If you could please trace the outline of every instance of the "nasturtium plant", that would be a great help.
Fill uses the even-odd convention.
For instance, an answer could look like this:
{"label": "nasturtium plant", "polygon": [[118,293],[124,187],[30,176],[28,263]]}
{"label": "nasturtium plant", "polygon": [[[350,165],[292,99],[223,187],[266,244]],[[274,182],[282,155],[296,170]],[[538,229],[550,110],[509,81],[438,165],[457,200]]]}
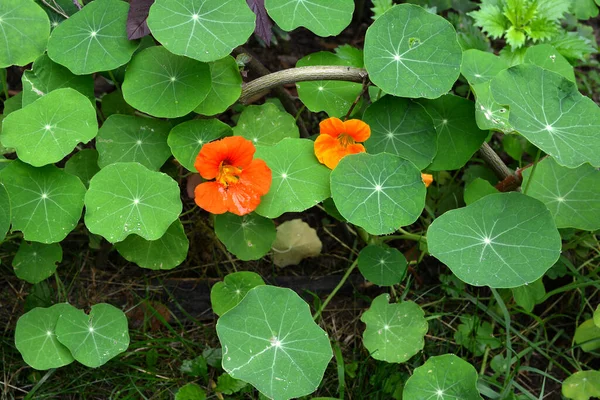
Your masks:
{"label": "nasturtium plant", "polygon": [[286,138],[299,138],[299,131],[293,116],[284,111],[280,110],[275,104],[269,103],[261,105],[253,105],[249,106],[241,113],[237,124],[233,129],[233,135],[241,136],[251,141],[256,145],[274,145]]}
{"label": "nasturtium plant", "polygon": [[565,380],[562,385],[562,393],[566,398],[576,400],[588,400],[593,397],[600,397],[600,371],[578,371]]}
{"label": "nasturtium plant", "polygon": [[406,361],[423,349],[424,345],[424,338],[428,329],[428,324],[424,317],[424,312],[416,303],[409,301],[389,304],[389,294],[382,294],[373,300],[371,307],[361,315],[361,321],[366,324],[366,329],[363,334],[363,341],[372,358],[392,363],[401,363]]}
{"label": "nasturtium plant", "polygon": [[588,319],[579,325],[576,330],[574,336],[574,340],[576,344],[580,346],[582,351],[589,352],[593,352],[596,350],[600,349],[600,328],[594,323],[593,319]]}
{"label": "nasturtium plant", "polygon": [[5,236],[8,231],[10,227],[11,221],[11,210],[10,199],[7,190],[1,182],[1,177],[0,179],[0,243],[4,240]]}
{"label": "nasturtium plant", "polygon": [[437,15],[430,13],[421,7],[409,4],[401,4],[393,7],[378,18],[369,28],[365,37],[365,66],[372,82],[385,92],[396,96],[414,98],[436,98],[448,92],[459,76],[462,56],[462,52],[453,26],[445,19]]}
{"label": "nasturtium plant", "polygon": [[57,264],[61,262],[63,254],[60,243],[42,244],[44,243],[22,241],[18,251],[13,259],[12,264],[15,274],[19,278],[33,284],[41,282],[56,272]]}
{"label": "nasturtium plant", "polygon": [[82,149],[70,157],[65,164],[64,171],[72,175],[78,176],[87,188],[91,179],[100,169],[98,165],[98,161],[99,155],[97,150],[93,149]]}
{"label": "nasturtium plant", "polygon": [[241,217],[231,213],[216,215],[214,225],[216,235],[225,245],[227,249],[241,260],[253,260],[260,259],[269,252],[276,236],[276,232],[274,224],[272,220],[253,213]]}
{"label": "nasturtium plant", "polygon": [[475,110],[476,116],[476,123],[481,130],[493,130],[505,133],[510,133],[514,131],[510,124],[509,119],[510,112],[507,108],[497,103],[492,96],[490,88],[490,82],[489,81],[470,86],[476,98]]}
{"label": "nasturtium plant", "polygon": [[177,218],[182,208],[179,190],[176,182],[166,174],[152,171],[138,163],[112,163],[104,168],[91,179],[85,198],[86,211],[85,218],[86,225],[91,232],[102,236],[112,243],[121,241],[131,234],[135,234],[147,240],[158,240],[164,235],[168,228]]}
{"label": "nasturtium plant", "polygon": [[492,79],[501,71],[509,67],[510,66],[505,59],[495,55],[494,53],[482,51],[477,49],[470,49],[463,52],[461,68],[461,73],[471,85],[475,85],[488,82]]}
{"label": "nasturtium plant", "polygon": [[559,74],[571,81],[575,82],[574,68],[551,44],[541,44],[528,48],[524,57],[524,63],[533,64],[548,70]]}
{"label": "nasturtium plant", "polygon": [[127,63],[138,46],[138,41],[128,41],[125,28],[129,4],[120,0],[95,0],[84,7],[53,30],[48,43],[48,55],[53,61],[66,67],[73,73],[77,75],[83,75],[101,71],[112,70]]}
{"label": "nasturtium plant", "polygon": [[407,261],[403,254],[398,250],[394,248],[377,245],[369,245],[361,250],[358,259],[358,267],[362,275],[369,281],[381,286],[392,286],[402,281],[406,273],[407,267]]}
{"label": "nasturtium plant", "polygon": [[476,178],[465,186],[464,195],[464,201],[466,205],[468,205],[490,194],[494,194],[500,192],[486,180],[481,178]]}
{"label": "nasturtium plant", "polygon": [[4,119],[0,139],[4,146],[15,149],[20,160],[37,167],[43,166],[60,161],[67,155],[80,143],[87,143],[96,136],[98,129],[96,121],[96,113],[90,101],[82,94],[71,88],[64,88],[53,91],[21,109],[14,112]]}
{"label": "nasturtium plant", "polygon": [[175,395],[175,400],[206,400],[206,392],[198,385],[194,383],[189,383],[178,389]]}
{"label": "nasturtium plant", "polygon": [[251,288],[265,284],[262,278],[256,273],[248,271],[240,271],[226,275],[223,281],[217,283],[212,287],[210,295],[212,308],[215,314],[221,316],[241,302]]}
{"label": "nasturtium plant", "polygon": [[52,165],[36,168],[17,160],[12,162],[0,172],[0,181],[6,189],[11,201],[12,231],[21,231],[25,240],[35,241],[42,243],[54,243],[62,241],[76,226],[81,217],[84,203],[85,187],[80,179]]}
{"label": "nasturtium plant", "polygon": [[63,307],[60,311],[60,315],[54,331],[57,339],[71,352],[73,358],[85,366],[95,368],[104,364],[117,355],[125,351],[129,345],[128,323],[125,314],[119,309],[109,304],[102,303],[93,305],[88,315],[84,311],[71,306]]}
{"label": "nasturtium plant", "polygon": [[328,335],[314,322],[307,304],[294,292],[290,289],[259,285],[250,290],[239,304],[221,316],[217,323],[217,332],[223,348],[223,369],[233,377],[250,383],[266,396],[275,400],[286,400],[310,394],[316,390],[333,355]]}
{"label": "nasturtium plant", "polygon": [[531,283],[541,277],[559,258],[561,249],[561,238],[549,210],[540,201],[518,193],[499,193],[488,195],[464,208],[446,212],[432,223],[427,231],[428,247],[432,255],[444,263],[462,280],[472,285],[509,288]]}
{"label": "nasturtium plant", "polygon": [[305,0],[265,0],[265,6],[269,15],[282,29],[290,31],[301,26],[305,27],[319,36],[331,36],[339,34],[351,21],[354,9],[354,1],[350,0],[338,0],[334,2],[323,0],[303,1]]}
{"label": "nasturtium plant", "polygon": [[543,299],[546,294],[546,291],[542,279],[539,279],[530,284],[512,288],[513,297],[516,304],[520,306],[528,312],[532,312],[535,306]]}
{"label": "nasturtium plant", "polygon": [[234,58],[226,55],[223,59],[215,61],[209,64],[211,76],[211,88],[207,96],[194,110],[196,113],[209,116],[218,114],[226,111],[228,107],[235,103],[242,91],[242,78],[240,74],[239,68]]}

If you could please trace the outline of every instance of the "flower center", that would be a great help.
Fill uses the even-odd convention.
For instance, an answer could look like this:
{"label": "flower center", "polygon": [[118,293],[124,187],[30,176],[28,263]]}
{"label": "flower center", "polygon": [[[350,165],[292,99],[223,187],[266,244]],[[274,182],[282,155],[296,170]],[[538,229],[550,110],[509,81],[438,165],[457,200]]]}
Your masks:
{"label": "flower center", "polygon": [[344,133],[340,135],[339,135],[338,139],[341,145],[345,148],[350,145],[351,145],[355,144],[355,140],[349,135],[345,133]]}
{"label": "flower center", "polygon": [[216,178],[216,181],[223,185],[227,187],[228,185],[237,183],[239,180],[239,176],[242,171],[242,169],[234,166],[225,164],[222,161],[219,167],[219,172]]}

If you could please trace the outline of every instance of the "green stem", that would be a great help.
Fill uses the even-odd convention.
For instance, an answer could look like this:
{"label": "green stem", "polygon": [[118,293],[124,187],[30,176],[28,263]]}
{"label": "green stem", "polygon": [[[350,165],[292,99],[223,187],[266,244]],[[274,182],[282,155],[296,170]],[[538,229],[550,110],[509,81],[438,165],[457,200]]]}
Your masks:
{"label": "green stem", "polygon": [[5,95],[5,99],[6,101],[9,97],[7,81],[7,71],[6,69],[2,69],[2,71],[0,74],[0,78],[2,83],[3,91]]}
{"label": "green stem", "polygon": [[541,150],[539,149],[538,149],[533,165],[532,169],[530,174],[526,185],[523,191],[523,194],[527,194],[527,192],[533,179],[539,159],[541,154]]}
{"label": "green stem", "polygon": [[116,88],[117,91],[121,92],[121,89],[112,71],[110,70],[109,69],[108,73],[113,83]]}
{"label": "green stem", "polygon": [[511,339],[510,331],[511,323],[511,316],[502,298],[498,292],[494,288],[490,288],[495,299],[499,307],[503,314],[504,318],[506,337],[506,348],[507,352],[506,363],[506,377],[505,381],[506,383],[510,381],[510,377],[511,361],[513,353]]}
{"label": "green stem", "polygon": [[411,233],[407,231],[402,228],[398,228],[398,231],[402,233],[401,235],[394,235],[384,236],[380,238],[385,241],[389,240],[402,239],[416,241],[420,242],[421,241],[426,242],[427,240],[426,236]]}
{"label": "green stem", "polygon": [[0,163],[7,163],[12,161],[14,161],[10,159],[6,159],[2,158],[1,160],[0,158]]}
{"label": "green stem", "polygon": [[557,294],[573,290],[573,289],[582,288],[590,286],[597,286],[599,282],[595,281],[587,281],[589,282],[572,283],[556,289],[549,292],[540,300],[538,304],[540,304],[546,301],[551,297]]}
{"label": "green stem", "polygon": [[325,308],[341,288],[345,283],[354,269],[356,268],[358,260],[355,260],[348,269],[338,284],[329,295],[321,305],[317,311],[313,316],[313,319],[316,320],[319,318]]}

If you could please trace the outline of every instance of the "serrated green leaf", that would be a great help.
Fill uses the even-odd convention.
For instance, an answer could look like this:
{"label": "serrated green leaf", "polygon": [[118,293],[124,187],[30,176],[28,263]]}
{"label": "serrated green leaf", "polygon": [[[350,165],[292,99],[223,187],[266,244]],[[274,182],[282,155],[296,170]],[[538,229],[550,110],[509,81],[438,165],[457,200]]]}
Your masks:
{"label": "serrated green leaf", "polygon": [[80,179],[87,188],[91,179],[100,169],[98,165],[98,152],[94,149],[83,149],[74,154],[65,164],[64,171],[72,175],[79,177]]}
{"label": "serrated green leaf", "polygon": [[209,93],[205,99],[195,108],[194,112],[204,115],[211,116],[224,112],[233,104],[237,101],[240,96],[242,89],[242,78],[237,63],[233,57],[227,55],[227,57],[209,64],[211,75],[211,88]]}
{"label": "serrated green leaf", "polygon": [[39,283],[52,275],[56,270],[57,266],[62,260],[62,249],[59,243],[45,244],[34,242],[29,243],[23,240],[18,250],[13,259],[12,264],[15,274],[18,278],[33,284]]}
{"label": "serrated green leaf", "polygon": [[504,15],[499,7],[493,4],[483,4],[479,10],[468,14],[475,19],[475,25],[481,27],[484,32],[487,32],[490,37],[498,39],[498,38],[502,37],[506,29],[508,29],[509,23],[508,19]]}
{"label": "serrated green leaf", "polygon": [[572,0],[545,0],[536,2],[537,13],[536,17],[540,18],[544,18],[550,20],[557,20],[563,18],[563,15],[568,12],[572,2]]}
{"label": "serrated green leaf", "polygon": [[474,49],[470,49],[463,53],[463,59],[461,67],[461,72],[471,85],[475,85],[490,81],[493,78],[501,71],[509,67],[509,66],[505,59],[497,56],[492,53]]}
{"label": "serrated green leaf", "polygon": [[55,90],[21,109],[12,113],[4,119],[0,138],[4,146],[15,148],[19,159],[37,167],[60,161],[74,149],[77,144],[88,142],[96,136],[98,129],[95,109],[87,98],[76,90],[69,88]]}
{"label": "serrated green leaf", "polygon": [[600,397],[600,371],[578,371],[565,380],[562,385],[562,394],[569,399],[578,400],[588,400],[592,397]]}
{"label": "serrated green leaf", "polygon": [[230,213],[226,213],[215,216],[214,228],[216,236],[223,242],[228,250],[241,260],[245,261],[260,259],[269,252],[276,237],[276,230],[272,220],[253,213],[243,216],[239,216]]}
{"label": "serrated green leaf", "polygon": [[547,43],[552,44],[565,58],[573,60],[585,59],[588,56],[596,52],[596,45],[589,39],[579,34],[579,32],[562,32]]}
{"label": "serrated green leaf", "polygon": [[175,396],[175,400],[206,400],[206,392],[198,385],[194,383],[188,383],[177,390]]}
{"label": "serrated green leaf", "polygon": [[95,72],[111,70],[127,63],[138,46],[139,41],[131,41],[127,40],[126,25],[129,4],[120,0],[95,0],[56,27],[51,34],[48,44],[48,55],[53,61],[66,67],[76,75],[90,74]]}
{"label": "serrated green leaf", "polygon": [[573,67],[555,48],[548,44],[543,44],[534,46],[528,48],[525,54],[524,63],[533,64],[553,72],[555,72],[563,76],[571,81],[575,82],[575,76]]}
{"label": "serrated green leaf", "polygon": [[238,305],[251,288],[265,284],[262,278],[256,273],[248,271],[241,271],[226,275],[222,282],[218,282],[212,287],[210,295],[213,312],[219,316],[221,316],[228,311]]}
{"label": "serrated green leaf", "polygon": [[598,16],[599,10],[597,5],[594,0],[574,0],[571,7],[571,10],[578,20],[587,20],[594,17]]}
{"label": "serrated green leaf", "polygon": [[481,322],[478,317],[470,315],[464,315],[460,317],[461,323],[454,334],[454,338],[457,344],[464,347],[476,356],[482,356],[487,348],[494,349],[501,347],[501,341],[493,335],[493,327],[489,322],[485,321]]}
{"label": "serrated green leaf", "polygon": [[520,48],[525,44],[526,36],[524,32],[518,29],[513,26],[511,26],[507,31],[505,35],[507,43],[512,47],[510,48],[516,49]]}
{"label": "serrated green leaf", "polygon": [[442,17],[430,13],[418,6],[407,4],[401,4],[393,7],[374,22],[367,31],[365,39],[365,66],[372,82],[387,93],[401,97],[420,98],[436,98],[449,91],[459,76],[462,56],[462,50],[457,41],[456,33],[452,25]]}
{"label": "serrated green leaf", "polygon": [[380,286],[391,286],[400,283],[406,274],[407,266],[407,261],[403,254],[398,249],[376,245],[369,245],[361,250],[358,257],[358,267],[362,275],[369,281]]}
{"label": "serrated green leaf", "polygon": [[267,146],[276,144],[285,138],[299,138],[299,130],[296,124],[295,118],[286,112],[281,110],[275,105],[271,103],[266,103],[262,105],[251,105],[245,108],[240,116],[236,126],[233,129],[233,134],[237,136],[241,136],[251,141],[256,145],[263,145]]}
{"label": "serrated green leaf", "polygon": [[333,2],[325,0],[314,0],[310,1],[296,0],[265,0],[265,6],[269,15],[282,30],[291,31],[302,26],[319,36],[325,37],[338,35],[345,28],[350,24],[354,10],[354,1],[350,0],[337,0]]}

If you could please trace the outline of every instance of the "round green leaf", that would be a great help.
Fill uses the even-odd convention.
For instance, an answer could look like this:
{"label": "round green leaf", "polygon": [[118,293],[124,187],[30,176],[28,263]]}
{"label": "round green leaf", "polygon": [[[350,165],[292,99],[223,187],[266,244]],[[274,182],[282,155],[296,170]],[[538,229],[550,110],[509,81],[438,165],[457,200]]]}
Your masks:
{"label": "round green leaf", "polygon": [[500,105],[493,99],[490,89],[490,82],[487,82],[479,84],[473,85],[472,88],[476,98],[475,110],[476,122],[478,126],[481,130],[494,130],[506,133],[514,131],[509,122],[509,111],[507,108]]}
{"label": "round green leaf", "polygon": [[535,46],[529,47],[525,53],[524,62],[529,64],[533,64],[548,70],[559,74],[571,81],[575,82],[574,68],[551,44],[541,44]]}
{"label": "round green leaf", "polygon": [[332,350],[327,333],[314,322],[308,306],[296,293],[289,289],[270,286],[257,286],[249,291],[239,304],[219,318],[216,329],[223,349],[223,358],[222,365],[225,371],[235,378],[250,383],[270,399],[284,400],[304,396],[314,392],[322,380],[324,372],[332,356]]}
{"label": "round green leaf", "polygon": [[600,327],[600,304],[599,304],[596,309],[593,315],[593,318],[594,322],[599,329]]}
{"label": "round green leaf", "polygon": [[466,205],[468,205],[490,194],[494,194],[499,192],[490,182],[484,179],[480,178],[476,178],[467,184],[466,184],[464,192],[464,201]]}
{"label": "round green leaf", "polygon": [[449,91],[459,76],[462,56],[462,49],[458,43],[456,33],[452,25],[442,17],[428,12],[422,7],[410,4],[401,4],[393,7],[378,18],[368,29],[365,38],[365,66],[373,83],[387,93],[400,97],[419,98],[436,98]]}
{"label": "round green leaf", "polygon": [[421,105],[410,100],[391,96],[385,96],[369,106],[364,114],[363,119],[371,128],[371,136],[365,143],[366,148],[369,153],[387,153],[394,154],[413,162],[420,169],[424,169],[431,163],[437,151],[436,138],[436,131],[433,120],[427,112]]}
{"label": "round green leaf", "polygon": [[523,170],[523,188],[527,187],[527,194],[543,202],[550,211],[554,218],[558,228],[574,228],[592,231],[600,229],[600,192],[600,171],[588,165],[583,165],[574,169],[563,167],[557,164],[553,158],[549,157],[540,162],[530,183],[531,172],[530,168]]}
{"label": "round green leaf", "polygon": [[426,188],[422,181],[420,171],[410,162],[394,155],[386,153],[374,155],[362,153],[344,157],[333,171],[331,175],[331,185],[332,197],[341,215],[350,222],[362,227],[370,234],[379,235],[391,233],[403,226],[410,225],[419,217],[425,205]]}
{"label": "round green leaf", "polygon": [[576,344],[580,346],[581,350],[588,352],[593,352],[596,350],[600,349],[600,327],[596,326],[593,319],[588,319],[579,325],[576,330],[573,338]]}
{"label": "round green leaf", "polygon": [[94,149],[83,149],[74,154],[65,164],[64,171],[72,175],[79,177],[87,188],[91,179],[100,169],[98,165],[98,152]]}
{"label": "round green leaf", "polygon": [[139,41],[129,41],[127,37],[126,26],[129,4],[120,0],[95,0],[87,5],[81,10],[55,28],[48,43],[48,55],[54,61],[66,67],[77,75],[90,74],[95,72],[112,70],[127,63],[138,46]]}
{"label": "round green leaf", "polygon": [[245,43],[255,29],[255,15],[249,8],[244,0],[156,0],[151,8],[147,22],[154,37],[172,53],[207,62],[218,60],[230,54],[234,48]]}
{"label": "round green leaf", "polygon": [[509,67],[509,65],[506,59],[499,57],[490,52],[487,52],[475,49],[470,49],[463,52],[461,69],[461,73],[471,85],[479,84],[490,81],[492,79],[501,71]]}
{"label": "round green leaf", "polygon": [[206,400],[206,392],[198,385],[194,383],[189,383],[178,389],[175,395],[175,400]]}
{"label": "round green leaf", "polygon": [[129,105],[124,99],[121,91],[116,90],[112,92],[105,95],[101,98],[101,103],[102,113],[106,119],[111,115],[116,114],[131,115],[135,115],[136,112],[134,108]]}
{"label": "round green leaf", "polygon": [[70,350],[75,360],[88,367],[96,368],[104,364],[117,355],[125,351],[129,345],[128,321],[125,315],[120,309],[108,304],[101,303],[92,306],[88,316],[84,311],[70,306],[62,310],[55,329],[56,335],[59,341]]}
{"label": "round green leaf", "polygon": [[23,357],[24,361],[36,370],[45,370],[53,368],[58,368],[69,364],[74,360],[68,348],[59,342],[55,330],[60,314],[71,306],[63,303],[54,305],[48,308],[35,308],[20,317],[16,324],[15,335],[15,343],[16,347]]}
{"label": "round green leaf", "polygon": [[403,400],[409,400],[435,399],[438,400],[482,400],[477,387],[477,383],[478,377],[477,372],[472,365],[453,354],[443,354],[445,355],[431,357],[421,366],[415,369],[412,376],[407,381],[403,391]]}
{"label": "round green leaf", "polygon": [[218,282],[212,287],[210,295],[213,312],[219,316],[221,316],[228,311],[240,303],[250,289],[265,284],[262,278],[256,273],[248,271],[242,271],[233,273],[227,275],[222,282]]}
{"label": "round green leaf", "polygon": [[477,286],[485,285],[496,288],[511,288],[531,283],[541,277],[559,258],[561,249],[561,238],[551,214],[542,202],[519,193],[506,193],[490,194],[464,208],[448,211],[434,221],[427,231],[428,247],[430,253],[448,266],[460,279],[469,284]]}
{"label": "round green leaf", "polygon": [[75,227],[80,219],[83,208],[83,202],[85,191],[85,187],[77,177],[71,175],[56,167],[51,165],[40,168],[35,168],[19,161],[14,161],[1,171],[0,178],[10,196],[12,217],[12,229],[22,231],[25,240],[46,243],[53,243],[62,241]]}
{"label": "round green leaf", "polygon": [[488,131],[480,130],[475,121],[475,105],[467,99],[448,94],[434,100],[424,100],[420,101],[433,120],[437,134],[437,148],[441,149],[436,154],[428,170],[437,171],[458,169],[463,167],[480,147],[488,135]]}
{"label": "round green leaf", "polygon": [[41,97],[57,89],[69,87],[76,90],[87,97],[95,107],[94,80],[92,75],[85,75],[79,76],[72,73],[66,68],[53,62],[45,53],[33,62],[32,70],[25,71],[22,77],[23,90],[22,107],[26,106]]}
{"label": "round green leaf", "polygon": [[275,104],[270,103],[266,103],[262,105],[251,105],[245,108],[239,118],[237,125],[233,129],[233,134],[250,140],[256,145],[272,145],[276,144],[285,138],[299,138],[299,131],[294,117],[286,112],[279,109]]}
{"label": "round green leaf", "polygon": [[16,149],[19,159],[34,166],[42,166],[60,161],[76,147],[80,142],[87,143],[96,136],[98,129],[95,109],[87,98],[76,90],[68,88],[53,91],[21,109],[12,113],[4,119],[0,138],[4,146]]}
{"label": "round green leaf", "polygon": [[62,249],[59,243],[45,244],[34,242],[29,243],[26,241],[22,241],[20,246],[12,261],[12,265],[16,276],[21,279],[33,284],[39,283],[52,275],[56,270],[57,266],[62,260]]}
{"label": "round green leaf", "polygon": [[319,162],[314,154],[314,143],[306,139],[285,138],[273,146],[259,146],[256,151],[255,158],[264,160],[272,171],[272,183],[269,193],[262,197],[260,204],[255,213],[268,218],[276,218],[286,212],[301,212],[317,204],[330,196],[329,182],[330,170]]}
{"label": "round green leaf", "polygon": [[600,397],[600,371],[578,371],[565,380],[562,385],[562,393],[566,398],[576,400],[588,400],[592,397]]}
{"label": "round green leaf", "polygon": [[424,337],[428,330],[428,324],[424,317],[424,312],[416,303],[408,301],[389,304],[389,294],[382,294],[374,299],[369,309],[363,313],[360,320],[366,324],[366,329],[363,334],[363,343],[373,358],[392,363],[401,363],[406,361],[423,349],[424,345]]}
{"label": "round green leaf", "polygon": [[0,243],[3,241],[10,227],[11,221],[11,208],[10,201],[8,193],[6,189],[2,183],[0,183]]}
{"label": "round green leaf", "polygon": [[229,251],[243,261],[254,260],[260,259],[269,252],[276,237],[276,230],[272,220],[252,213],[244,216],[239,216],[230,213],[215,215],[214,229],[217,236],[225,245]]}
{"label": "round green leaf", "polygon": [[115,244],[115,246],[118,252],[127,260],[136,263],[139,267],[155,270],[167,270],[172,269],[181,264],[187,256],[189,247],[189,241],[185,233],[183,226],[179,220],[175,220],[170,226],[161,238],[152,241],[146,240],[137,235],[130,235],[123,241]]}
{"label": "round green leaf", "polygon": [[534,65],[522,64],[503,71],[492,80],[490,86],[493,97],[497,102],[510,108],[510,123],[514,129],[543,151],[553,156],[559,164],[567,167],[574,168],[584,163],[588,163],[600,168],[600,137],[597,133],[600,128],[600,108],[590,99],[580,94],[575,83],[555,73]]}
{"label": "round green leaf", "polygon": [[400,283],[404,277],[407,269],[407,261],[403,254],[398,249],[376,245],[370,245],[362,249],[358,257],[358,267],[363,276],[369,281],[380,286],[391,286]]}
{"label": "round green leaf", "polygon": [[211,88],[210,68],[207,64],[184,57],[172,54],[162,46],[155,46],[143,50],[135,55],[127,69],[122,89],[124,98],[130,105],[141,111],[157,117],[173,118],[183,116],[191,112],[205,99]]}
{"label": "round green leaf", "polygon": [[237,101],[240,96],[242,89],[242,78],[236,60],[230,56],[209,64],[211,75],[211,88],[206,98],[195,108],[194,112],[204,115],[211,116],[224,112],[233,104]]}
{"label": "round green leaf", "polygon": [[176,159],[189,171],[195,171],[194,163],[203,145],[212,141],[232,134],[232,130],[230,126],[216,119],[198,119],[184,122],[174,127],[170,132],[167,139],[167,143]]}
{"label": "round green leaf", "polygon": [[[362,90],[362,84],[358,83],[339,81],[309,81],[296,84],[299,98],[310,111],[315,112],[325,111],[329,116],[341,118],[346,115],[355,100]],[[297,62],[296,67],[327,65],[362,67],[362,58],[358,59],[345,59],[336,54],[328,52],[317,52],[304,57]]]}
{"label": "round green leaf", "polygon": [[86,213],[85,218],[85,223],[90,232],[103,236],[112,243],[123,241],[129,234],[136,234],[147,240],[156,240],[162,237],[169,227],[178,217],[182,209],[179,187],[175,181],[166,174],[152,171],[137,163],[115,163],[104,168],[91,179],[88,191],[85,196]]}
{"label": "round green leaf", "polygon": [[110,164],[118,162],[137,162],[152,170],[158,170],[171,155],[167,140],[171,125],[165,121],[147,118],[114,114],[107,119],[99,130],[96,140],[96,148],[99,154],[98,165],[103,168]]}
{"label": "round green leaf", "polygon": [[0,68],[4,68],[12,65],[24,66],[33,61],[45,51],[46,46],[50,32],[50,22],[48,16],[41,7],[31,0],[3,0],[0,4]]}
{"label": "round green leaf", "polygon": [[334,1],[320,0],[305,1],[303,0],[265,0],[265,6],[270,17],[276,22],[278,26],[287,31],[291,31],[299,27],[305,27],[317,35],[324,37],[337,35],[350,24],[354,10],[354,0],[338,0]]}

